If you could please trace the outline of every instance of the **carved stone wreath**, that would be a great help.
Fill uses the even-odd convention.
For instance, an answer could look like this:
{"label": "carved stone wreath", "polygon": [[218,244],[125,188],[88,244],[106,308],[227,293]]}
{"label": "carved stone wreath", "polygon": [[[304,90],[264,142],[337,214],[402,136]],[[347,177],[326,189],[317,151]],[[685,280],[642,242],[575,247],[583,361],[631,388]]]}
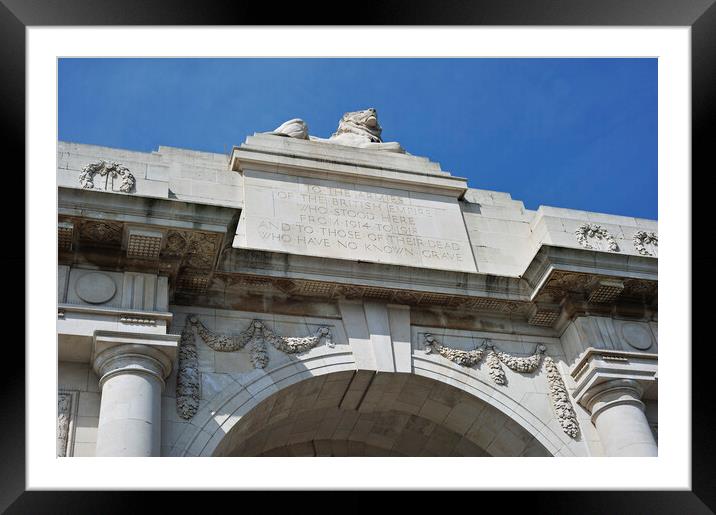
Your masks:
{"label": "carved stone wreath", "polygon": [[218,334],[210,330],[194,315],[188,315],[179,344],[179,362],[177,382],[177,412],[184,419],[191,419],[198,409],[200,396],[200,376],[194,330],[209,347],[218,352],[234,352],[240,350],[251,342],[251,361],[255,368],[264,368],[268,365],[269,357],[266,343],[269,343],[278,350],[287,354],[301,353],[316,347],[323,339],[328,347],[334,347],[328,327],[320,327],[312,337],[286,337],[275,334],[260,320],[252,320],[247,329],[238,334],[226,335]]}
{"label": "carved stone wreath", "polygon": [[506,385],[506,378],[502,364],[516,372],[523,373],[534,373],[544,362],[550,392],[549,397],[556,416],[564,432],[574,439],[579,433],[579,428],[575,413],[570,401],[568,392],[557,367],[552,358],[545,354],[546,348],[542,345],[538,345],[531,356],[515,356],[498,350],[485,338],[479,347],[469,351],[451,348],[440,344],[432,334],[426,333],[424,337],[424,349],[426,353],[435,352],[461,366],[471,367],[480,362],[484,355],[491,379],[498,385]]}
{"label": "carved stone wreath", "polygon": [[599,239],[605,239],[608,245],[609,250],[615,252],[619,251],[619,247],[611,234],[603,227],[597,224],[584,223],[575,232],[578,243],[585,248],[590,249],[595,248],[588,242],[588,237],[595,237]]}
{"label": "carved stone wreath", "polygon": [[633,237],[633,243],[636,250],[641,255],[653,256],[656,255],[645,247],[646,244],[650,244],[658,248],[658,237],[655,232],[637,231]]}
{"label": "carved stone wreath", "polygon": [[119,188],[121,192],[127,193],[131,192],[135,184],[135,178],[127,168],[115,162],[108,163],[105,161],[100,161],[95,163],[91,163],[84,167],[79,177],[80,183],[83,188],[91,189],[95,187],[93,180],[95,175],[98,174],[103,177],[109,175],[113,179],[121,177],[122,182]]}

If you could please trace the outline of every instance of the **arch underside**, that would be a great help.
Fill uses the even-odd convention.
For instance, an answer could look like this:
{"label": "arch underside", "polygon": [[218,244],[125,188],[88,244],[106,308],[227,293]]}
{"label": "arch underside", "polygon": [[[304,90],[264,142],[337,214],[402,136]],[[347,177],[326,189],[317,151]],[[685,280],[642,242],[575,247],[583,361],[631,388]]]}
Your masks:
{"label": "arch underside", "polygon": [[527,456],[551,456],[550,452],[529,432],[498,409],[472,395],[451,385],[413,374],[387,373],[361,370],[339,372],[311,378],[289,386],[267,397],[242,417],[226,435],[213,452],[214,456]]}

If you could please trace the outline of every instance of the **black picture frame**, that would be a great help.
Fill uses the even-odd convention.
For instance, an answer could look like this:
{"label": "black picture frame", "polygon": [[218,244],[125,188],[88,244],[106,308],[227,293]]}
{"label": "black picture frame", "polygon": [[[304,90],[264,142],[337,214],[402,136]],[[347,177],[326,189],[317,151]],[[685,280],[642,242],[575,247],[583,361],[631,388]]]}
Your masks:
{"label": "black picture frame", "polygon": [[[290,24],[317,25],[316,12],[335,13],[334,19],[324,22],[328,25],[343,25],[347,21],[357,25],[417,25],[678,26],[691,26],[692,120],[692,169],[703,175],[716,170],[714,153],[716,110],[716,0],[524,0],[400,2],[387,0],[353,9],[349,20],[329,3],[282,3],[280,10],[268,3],[252,2],[141,0],[0,0],[0,87],[2,91],[2,118],[6,131],[0,143],[4,155],[15,160],[5,171],[5,188],[12,188],[21,203],[25,186],[24,175],[17,170],[25,170],[25,28],[33,26],[138,25],[279,25]],[[688,491],[592,491],[508,493],[512,505],[549,513],[713,513],[716,508],[716,479],[711,419],[714,409],[708,382],[713,355],[713,343],[692,338],[692,392],[700,392],[692,406],[692,489]],[[5,344],[3,422],[0,437],[0,507],[10,513],[104,513],[137,509],[135,496],[120,492],[25,491],[25,354],[18,342],[24,334]],[[1,257],[6,270],[25,268],[25,227],[16,220],[5,236],[12,239],[12,255]],[[694,330],[707,319],[707,302],[698,303],[696,298],[683,300],[692,303]],[[712,258],[692,256],[693,274],[701,271],[707,278]],[[697,228],[700,219],[694,211],[692,234],[711,233],[710,227]],[[174,502],[185,503],[186,495],[174,493]],[[23,291],[19,274],[15,274],[16,291]],[[708,194],[708,188],[692,188],[692,193]],[[663,342],[687,348],[690,342]],[[707,199],[700,204],[694,196],[692,206],[708,205]],[[226,496],[212,493],[213,502]],[[13,212],[24,213],[24,208],[16,205]],[[684,170],[684,180],[689,180],[689,170]],[[692,172],[691,181],[700,175]]]}

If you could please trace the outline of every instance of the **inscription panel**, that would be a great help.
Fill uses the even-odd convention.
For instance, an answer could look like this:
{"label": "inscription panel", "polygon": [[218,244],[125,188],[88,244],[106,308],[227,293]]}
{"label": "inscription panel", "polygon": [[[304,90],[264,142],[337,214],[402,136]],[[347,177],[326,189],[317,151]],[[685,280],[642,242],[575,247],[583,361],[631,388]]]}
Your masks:
{"label": "inscription panel", "polygon": [[459,205],[455,199],[445,196],[413,192],[395,189],[246,170],[244,174],[245,203],[237,231],[234,247],[325,257],[458,271],[476,272],[475,265]]}

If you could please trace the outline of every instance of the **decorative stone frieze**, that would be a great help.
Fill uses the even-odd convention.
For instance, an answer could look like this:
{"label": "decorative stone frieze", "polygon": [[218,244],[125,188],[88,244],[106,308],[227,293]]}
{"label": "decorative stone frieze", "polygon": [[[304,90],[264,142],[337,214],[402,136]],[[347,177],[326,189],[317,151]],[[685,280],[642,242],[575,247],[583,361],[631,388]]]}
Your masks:
{"label": "decorative stone frieze", "polygon": [[[645,279],[619,279],[601,275],[555,270],[549,276],[534,297],[534,302],[488,297],[476,297],[357,285],[344,285],[327,282],[269,277],[263,277],[241,274],[215,273],[211,278],[216,279],[215,284],[201,283],[202,288],[194,291],[220,290],[239,294],[259,291],[278,295],[287,294],[295,296],[336,300],[344,299],[377,301],[414,306],[443,306],[455,311],[493,313],[525,318],[530,324],[545,327],[553,327],[561,315],[560,303],[567,297],[586,300],[591,297],[591,304],[609,304],[620,300],[653,302],[657,292],[656,281]],[[181,284],[180,290],[191,286]]]}
{"label": "decorative stone frieze", "polygon": [[586,223],[579,226],[575,233],[578,243],[583,247],[589,249],[593,249],[594,247],[589,241],[590,238],[604,239],[607,242],[609,250],[615,252],[619,251],[619,248],[614,238],[602,225]]}
{"label": "decorative stone frieze", "polygon": [[208,347],[217,352],[234,352],[242,349],[251,342],[250,354],[253,367],[259,369],[265,368],[269,362],[267,343],[283,353],[292,354],[305,352],[317,346],[323,339],[328,347],[334,347],[328,327],[320,327],[312,337],[286,337],[275,334],[260,320],[252,320],[247,328],[238,334],[226,335],[216,333],[210,330],[194,315],[188,315],[180,342],[179,351],[179,364],[177,386],[177,408],[179,415],[186,419],[191,419],[197,410],[200,396],[199,387],[200,383],[196,348],[193,328]]}
{"label": "decorative stone frieze", "polygon": [[[79,180],[82,187],[88,189],[102,189],[110,191],[115,191],[114,184],[114,179],[122,179],[117,190],[124,193],[129,193],[133,191],[136,182],[134,177],[127,168],[115,162],[99,161],[95,163],[91,163],[85,166],[79,176]],[[98,188],[94,182],[96,174],[105,178],[104,184]]]}
{"label": "decorative stone frieze", "polygon": [[[274,334],[261,320],[252,320],[247,329],[236,335],[220,335],[209,330],[194,316],[189,316],[187,322],[197,327],[197,332],[204,342],[212,349],[219,352],[232,352],[240,350],[248,343],[252,341],[252,355],[257,352],[261,355],[265,355],[266,343],[273,345],[277,350],[289,354],[305,352],[318,345],[323,339],[329,347],[333,347],[329,328],[320,326],[315,335],[307,337],[285,337]],[[255,368],[264,368],[267,364],[257,357],[254,361]]]}
{"label": "decorative stone frieze", "polygon": [[637,252],[642,255],[649,256],[653,256],[656,254],[648,249],[647,249],[646,245],[653,245],[654,247],[658,247],[658,238],[657,234],[653,232],[641,231],[637,231],[633,237],[633,241],[634,247]]}
{"label": "decorative stone frieze", "polygon": [[213,276],[221,281],[220,285],[235,289],[258,289],[269,292],[273,290],[291,295],[317,298],[381,301],[389,303],[416,306],[443,306],[470,312],[476,311],[518,315],[525,315],[531,303],[524,301],[518,301],[499,298],[476,297],[406,290],[357,285],[345,285],[328,282],[254,276],[238,274],[217,273]]}
{"label": "decorative stone frieze", "polygon": [[538,370],[543,362],[546,370],[552,407],[563,431],[572,438],[576,438],[579,433],[579,427],[574,410],[569,399],[569,394],[556,365],[553,359],[546,355],[546,346],[538,345],[531,356],[517,356],[498,350],[486,338],[478,349],[468,351],[452,348],[442,345],[431,333],[425,333],[423,337],[424,352],[429,353],[435,352],[461,366],[470,367],[477,365],[484,355],[490,377],[497,385],[507,385],[506,375],[501,365],[505,365],[512,370],[519,373],[532,373]]}

